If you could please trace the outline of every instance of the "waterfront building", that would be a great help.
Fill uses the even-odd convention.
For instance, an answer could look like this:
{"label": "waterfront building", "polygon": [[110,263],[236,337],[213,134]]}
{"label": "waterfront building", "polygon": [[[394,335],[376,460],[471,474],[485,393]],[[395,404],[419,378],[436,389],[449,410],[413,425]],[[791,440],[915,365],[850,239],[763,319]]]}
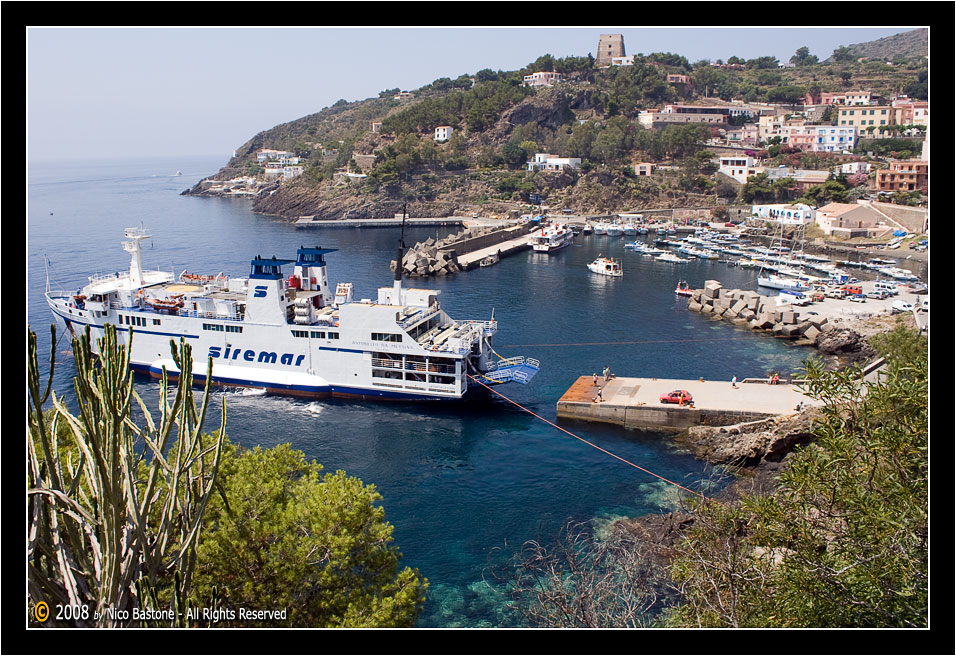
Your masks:
{"label": "waterfront building", "polygon": [[787,225],[806,225],[814,222],[816,215],[816,209],[810,206],[803,204],[769,204],[767,205],[753,205],[752,210],[753,216]]}
{"label": "waterfront building", "polygon": [[816,209],[816,222],[826,236],[837,236],[846,238],[879,236],[895,228],[899,225],[889,225],[890,218],[867,203],[852,204],[842,203],[830,203]]}

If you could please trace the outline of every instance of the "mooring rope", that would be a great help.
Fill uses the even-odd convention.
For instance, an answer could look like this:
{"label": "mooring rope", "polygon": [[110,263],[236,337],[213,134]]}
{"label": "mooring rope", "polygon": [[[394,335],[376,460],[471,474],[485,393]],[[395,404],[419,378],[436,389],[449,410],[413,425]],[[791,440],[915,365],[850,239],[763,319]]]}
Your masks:
{"label": "mooring rope", "polygon": [[645,468],[631,462],[561,427],[541,416],[524,406],[487,385],[482,382],[470,374],[467,374],[473,381],[521,409],[525,412],[591,447],[600,451],[626,464],[652,476],[662,481],[701,498],[707,501],[715,501],[715,500],[668,479]]}

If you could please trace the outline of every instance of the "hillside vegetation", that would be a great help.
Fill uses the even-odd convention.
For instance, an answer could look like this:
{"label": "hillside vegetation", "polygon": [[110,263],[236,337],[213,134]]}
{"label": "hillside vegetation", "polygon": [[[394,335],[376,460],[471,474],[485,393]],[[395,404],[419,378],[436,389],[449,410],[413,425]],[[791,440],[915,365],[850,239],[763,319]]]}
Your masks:
{"label": "hillside vegetation", "polygon": [[[736,189],[716,179],[701,148],[717,131],[701,125],[675,125],[648,131],[636,122],[639,112],[671,103],[711,103],[715,100],[796,104],[809,92],[867,88],[886,97],[900,93],[925,100],[927,93],[927,62],[925,57],[897,55],[891,62],[859,60],[842,47],[823,63],[799,50],[785,68],[774,56],[748,60],[732,57],[725,62],[691,62],[676,53],[656,53],[636,57],[634,65],[596,69],[592,56],[556,58],[546,54],[518,71],[482,70],[453,79],[441,78],[411,92],[411,98],[396,100],[399,89],[384,89],[377,97],[355,102],[341,100],[319,112],[259,133],[245,144],[214,178],[222,180],[261,172],[255,154],[263,148],[293,151],[304,160],[305,174],[256,199],[255,211],[291,218],[308,215],[356,218],[390,217],[407,201],[412,216],[440,216],[471,211],[503,212],[531,202],[535,194],[550,207],[565,206],[585,213],[667,206],[707,206],[736,196]],[[527,162],[538,152],[583,159],[580,170],[562,173],[525,171]],[[553,87],[533,88],[523,85],[523,76],[539,71],[557,71],[564,80]],[[640,161],[667,166],[652,178],[636,178],[632,165]],[[433,129],[446,124],[455,130],[447,142],[435,143]],[[667,84],[668,73],[688,75],[693,85]],[[341,175],[345,170],[366,175],[361,178]]]}

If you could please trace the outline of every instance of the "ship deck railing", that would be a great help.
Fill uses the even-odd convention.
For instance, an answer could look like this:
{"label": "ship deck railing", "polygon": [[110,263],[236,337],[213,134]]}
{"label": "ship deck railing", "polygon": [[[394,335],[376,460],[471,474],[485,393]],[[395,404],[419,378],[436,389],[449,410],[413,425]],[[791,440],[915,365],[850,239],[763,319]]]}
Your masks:
{"label": "ship deck railing", "polygon": [[422,310],[420,309],[400,320],[396,322],[402,329],[407,329],[413,326],[413,325],[429,319],[438,314],[440,310],[437,304],[431,306],[426,310]]}
{"label": "ship deck railing", "polygon": [[456,367],[453,365],[407,361],[403,363],[402,359],[393,359],[371,358],[372,366],[378,368],[385,368],[413,372],[452,375],[456,374]]}

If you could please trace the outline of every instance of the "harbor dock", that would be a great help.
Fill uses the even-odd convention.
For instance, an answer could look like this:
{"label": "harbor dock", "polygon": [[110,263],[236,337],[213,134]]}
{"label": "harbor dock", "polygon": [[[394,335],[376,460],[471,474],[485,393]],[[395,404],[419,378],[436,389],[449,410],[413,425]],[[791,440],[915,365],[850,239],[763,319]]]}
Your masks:
{"label": "harbor dock", "polygon": [[[302,217],[295,221],[294,225],[298,227],[356,228],[401,227],[403,222],[401,217],[390,219],[322,219],[314,217]],[[446,218],[405,218],[405,226],[412,227],[457,226],[463,226],[466,219],[459,217],[450,217]]]}
{"label": "harbor dock", "polygon": [[[748,378],[737,382],[735,388],[731,380],[721,381],[612,377],[606,381],[600,375],[596,387],[591,376],[582,376],[576,380],[557,402],[557,418],[616,424],[631,429],[645,429],[667,431],[681,431],[695,425],[725,426],[794,413],[798,403],[804,407],[821,404],[803,393],[797,384],[784,382],[772,385],[765,379]],[[692,394],[693,404],[661,403],[660,396],[675,390],[684,390]]]}

